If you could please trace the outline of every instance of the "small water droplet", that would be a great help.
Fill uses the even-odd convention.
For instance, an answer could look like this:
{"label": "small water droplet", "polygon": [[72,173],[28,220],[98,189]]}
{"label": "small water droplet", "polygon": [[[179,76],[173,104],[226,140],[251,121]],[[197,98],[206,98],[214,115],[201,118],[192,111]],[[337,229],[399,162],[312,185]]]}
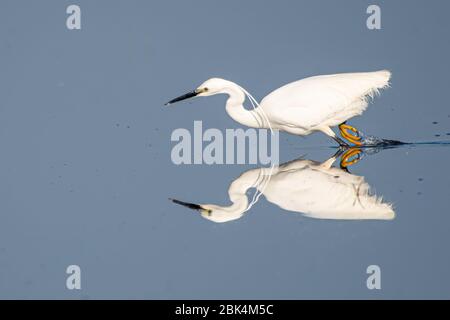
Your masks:
{"label": "small water droplet", "polygon": [[442,135],[438,134],[433,135],[436,137],[440,137]]}
{"label": "small water droplet", "polygon": [[436,121],[431,122],[434,124],[438,124],[438,122]]}
{"label": "small water droplet", "polygon": [[418,181],[422,182],[424,179],[422,178],[418,178]]}

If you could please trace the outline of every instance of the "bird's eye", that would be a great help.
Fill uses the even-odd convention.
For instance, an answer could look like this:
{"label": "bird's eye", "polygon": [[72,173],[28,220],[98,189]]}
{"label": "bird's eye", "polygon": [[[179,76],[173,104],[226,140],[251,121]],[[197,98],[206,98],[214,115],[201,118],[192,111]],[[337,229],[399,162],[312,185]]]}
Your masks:
{"label": "bird's eye", "polygon": [[205,93],[206,92],[209,90],[206,86],[204,89]]}

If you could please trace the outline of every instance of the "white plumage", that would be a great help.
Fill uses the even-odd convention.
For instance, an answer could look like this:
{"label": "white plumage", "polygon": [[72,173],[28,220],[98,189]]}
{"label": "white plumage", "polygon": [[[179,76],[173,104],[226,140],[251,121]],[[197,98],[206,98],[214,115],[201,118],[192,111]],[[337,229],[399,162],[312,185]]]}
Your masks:
{"label": "white plumage", "polygon": [[349,73],[309,77],[286,85],[272,92],[261,101],[260,106],[264,110],[274,126],[285,131],[290,131],[292,127],[303,130],[303,134],[298,131],[291,132],[304,135],[325,126],[332,127],[338,125],[355,116],[362,114],[368,105],[368,98],[373,96],[388,85],[391,73],[386,71],[363,73]]}
{"label": "white plumage", "polygon": [[352,174],[340,168],[332,167],[337,157],[333,157],[322,163],[303,159],[292,161],[275,168],[265,168],[253,169],[245,172],[231,183],[228,190],[229,199],[233,204],[226,206],[221,206],[213,204],[202,204],[198,205],[175,200],[176,203],[198,210],[204,218],[219,223],[227,222],[241,218],[253,205],[254,201],[250,202],[246,194],[250,188],[256,188],[257,194],[254,200],[259,198],[258,194],[264,195],[267,200],[285,210],[301,213],[310,218],[346,220],[389,220],[394,219],[395,213],[391,204],[383,201],[381,197],[371,193],[369,184],[365,181],[364,177]]}
{"label": "white plumage", "polygon": [[[391,74],[388,70],[381,71],[314,76],[290,83],[272,92],[263,99],[260,104],[244,89],[233,82],[217,78],[209,79],[192,92],[172,100],[168,104],[196,96],[208,96],[223,93],[229,95],[226,105],[226,110],[231,117],[238,122],[249,127],[277,129],[298,135],[307,135],[315,131],[321,131],[333,138],[341,144],[345,144],[330,128],[343,123],[354,116],[361,115],[368,105],[369,98],[373,97],[382,89],[388,86]],[[243,104],[247,96],[254,108],[250,110],[245,109]]]}

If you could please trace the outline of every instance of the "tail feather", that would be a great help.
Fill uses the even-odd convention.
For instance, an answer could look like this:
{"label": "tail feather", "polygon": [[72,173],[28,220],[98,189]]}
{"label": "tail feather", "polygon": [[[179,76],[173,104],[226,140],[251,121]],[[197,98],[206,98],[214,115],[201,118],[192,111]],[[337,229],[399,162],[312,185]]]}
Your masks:
{"label": "tail feather", "polygon": [[367,81],[371,84],[369,84],[369,89],[363,97],[366,99],[368,98],[372,99],[376,96],[380,94],[380,90],[390,87],[390,83],[391,73],[389,70],[382,70],[380,71],[372,72],[369,77],[366,77]]}

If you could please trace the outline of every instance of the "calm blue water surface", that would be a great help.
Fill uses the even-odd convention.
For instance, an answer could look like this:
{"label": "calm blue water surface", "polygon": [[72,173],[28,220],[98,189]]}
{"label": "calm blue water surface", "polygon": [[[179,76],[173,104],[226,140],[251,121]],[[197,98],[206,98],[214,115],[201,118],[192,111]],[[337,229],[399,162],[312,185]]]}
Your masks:
{"label": "calm blue water surface", "polygon": [[[65,24],[68,1],[2,1],[0,5],[0,198],[0,298],[53,298],[76,299],[120,298],[289,298],[450,298],[450,215],[449,208],[450,110],[447,102],[450,47],[447,1],[378,1],[382,11],[382,30],[371,31],[365,28],[367,1],[228,1],[76,1],[82,11],[82,30],[69,31]],[[204,128],[242,128],[225,113],[223,96],[199,99],[165,109],[165,101],[194,88],[209,77],[220,77],[237,82],[259,99],[283,84],[311,75],[387,69],[393,72],[392,86],[375,99],[363,116],[353,119],[350,124],[377,136],[409,142],[439,142],[434,144],[407,145],[370,154],[348,169],[352,175],[361,176],[386,203],[392,203],[396,214],[394,220],[322,220],[283,209],[263,197],[240,219],[218,225],[201,217],[197,212],[171,203],[169,197],[196,203],[230,204],[227,193],[230,183],[241,174],[259,165],[174,165],[171,160],[171,133],[178,128],[192,129],[195,120],[202,120]],[[280,163],[300,158],[322,162],[337,152],[332,142],[320,133],[304,138],[281,133],[280,138]],[[66,289],[67,265],[79,265],[82,271],[82,290]],[[377,264],[381,269],[381,290],[366,289],[366,267]]]}

